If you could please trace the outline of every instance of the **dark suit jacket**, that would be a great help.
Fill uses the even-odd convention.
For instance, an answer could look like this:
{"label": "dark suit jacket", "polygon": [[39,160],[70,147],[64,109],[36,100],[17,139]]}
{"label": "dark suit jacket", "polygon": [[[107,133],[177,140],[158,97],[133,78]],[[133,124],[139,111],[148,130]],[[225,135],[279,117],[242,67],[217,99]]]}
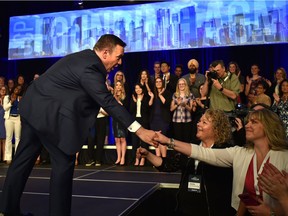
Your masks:
{"label": "dark suit jacket", "polygon": [[[178,79],[179,79],[174,73],[173,75],[170,71],[170,75],[169,82],[166,87],[166,88],[171,94],[175,93],[177,85]],[[163,75],[162,76],[163,78]]]}
{"label": "dark suit jacket", "polygon": [[89,129],[93,124],[101,106],[106,111],[114,118],[118,119],[124,125],[127,127],[133,122],[133,118],[123,106],[119,105],[112,95],[107,89],[105,83],[107,71],[100,59],[93,50],[84,50],[67,56],[61,59],[53,65],[41,76],[30,84],[20,104],[20,115],[36,130],[40,137],[44,136],[52,144],[56,145],[67,154],[74,154],[79,151],[87,138]]}

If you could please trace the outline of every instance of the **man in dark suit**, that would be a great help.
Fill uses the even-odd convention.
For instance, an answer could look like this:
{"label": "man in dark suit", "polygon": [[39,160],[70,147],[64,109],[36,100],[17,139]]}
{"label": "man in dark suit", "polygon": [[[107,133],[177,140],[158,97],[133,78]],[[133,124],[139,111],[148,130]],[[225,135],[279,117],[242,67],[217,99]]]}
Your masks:
{"label": "man in dark suit", "polygon": [[174,74],[170,73],[170,64],[168,62],[164,61],[162,61],[160,65],[162,74],[162,76],[164,83],[165,89],[167,89],[172,95],[176,90],[177,83],[178,81],[178,77]]}
{"label": "man in dark suit", "polygon": [[71,54],[61,59],[53,65],[42,75],[30,85],[21,101],[20,108],[20,113],[22,125],[22,129],[21,140],[14,158],[7,172],[6,179],[3,188],[0,201],[0,211],[5,215],[21,215],[20,208],[20,199],[26,183],[37,158],[40,153],[42,143],[49,153],[52,165],[50,187],[50,192],[49,215],[58,216],[66,216],[71,215],[72,183],[74,169],[75,155],[81,148],[88,134],[89,128],[93,125],[95,118],[101,107],[113,117],[118,120],[127,127],[130,132],[134,132],[145,142],[152,144],[155,132],[145,129],[137,122],[133,118],[124,107],[119,104],[108,89],[105,83],[107,74],[121,63],[124,52],[125,43],[119,38],[113,35],[108,34],[102,36],[97,42],[92,50],[86,50]]}

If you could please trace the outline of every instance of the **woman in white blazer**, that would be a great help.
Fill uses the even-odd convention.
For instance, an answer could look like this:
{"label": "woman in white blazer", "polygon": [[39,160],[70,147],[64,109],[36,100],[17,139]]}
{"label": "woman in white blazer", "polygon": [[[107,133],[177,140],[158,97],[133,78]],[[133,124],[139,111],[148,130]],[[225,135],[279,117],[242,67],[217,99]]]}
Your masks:
{"label": "woman in white blazer", "polygon": [[[218,149],[204,148],[194,144],[190,144],[171,139],[159,133],[157,138],[155,138],[157,141],[193,158],[214,165],[224,167],[233,167],[233,180],[232,199],[231,204],[234,209],[238,210],[238,215],[244,215],[248,212],[253,215],[282,215],[283,210],[277,201],[262,190],[258,185],[258,175],[262,172],[264,164],[268,162],[272,164],[280,170],[288,171],[288,147],[285,130],[283,124],[278,115],[267,109],[250,112],[247,117],[247,123],[245,127],[247,144],[242,147],[237,146],[224,149]],[[241,201],[238,195],[243,193],[249,194],[252,199],[257,201],[258,205],[253,206]],[[215,176],[215,178],[221,178],[221,176]]]}
{"label": "woman in white blazer", "polygon": [[13,149],[12,145],[13,133],[14,135],[15,141],[14,152],[16,152],[17,147],[19,143],[21,135],[21,122],[20,118],[18,105],[20,101],[21,97],[19,94],[21,91],[21,86],[16,86],[10,94],[5,96],[3,102],[3,106],[5,113],[4,112],[5,125],[6,133],[5,150],[5,154],[4,158],[5,158],[7,164],[10,164],[12,159],[12,149]]}

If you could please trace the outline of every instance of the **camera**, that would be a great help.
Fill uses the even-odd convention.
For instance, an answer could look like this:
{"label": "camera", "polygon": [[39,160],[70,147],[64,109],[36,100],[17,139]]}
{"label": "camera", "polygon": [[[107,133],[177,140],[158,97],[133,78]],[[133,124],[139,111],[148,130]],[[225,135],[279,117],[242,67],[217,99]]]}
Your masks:
{"label": "camera", "polygon": [[207,78],[208,76],[209,80],[214,79],[218,79],[218,75],[216,71],[212,70],[214,71],[211,71],[207,73]]}
{"label": "camera", "polygon": [[236,107],[236,109],[230,112],[226,112],[227,117],[228,116],[230,123],[232,127],[233,128],[237,128],[236,119],[237,118],[241,119],[242,123],[244,123],[244,120],[247,115],[249,112],[249,110],[245,105],[241,104],[237,104]]}

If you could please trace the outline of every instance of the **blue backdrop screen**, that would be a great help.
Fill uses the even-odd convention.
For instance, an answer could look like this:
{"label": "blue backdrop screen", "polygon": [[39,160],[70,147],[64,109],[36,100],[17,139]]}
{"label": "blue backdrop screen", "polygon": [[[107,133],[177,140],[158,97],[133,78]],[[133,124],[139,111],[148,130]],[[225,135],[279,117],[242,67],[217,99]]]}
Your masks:
{"label": "blue backdrop screen", "polygon": [[277,43],[288,43],[288,3],[284,0],[229,0],[224,1],[210,0],[180,0],[174,1],[133,5],[71,11],[14,17],[10,17],[9,34],[9,59],[24,59],[50,57],[60,57],[74,52],[93,47],[98,38],[102,35],[108,33],[115,34],[124,40],[127,44],[126,52],[180,49],[258,44]]}

